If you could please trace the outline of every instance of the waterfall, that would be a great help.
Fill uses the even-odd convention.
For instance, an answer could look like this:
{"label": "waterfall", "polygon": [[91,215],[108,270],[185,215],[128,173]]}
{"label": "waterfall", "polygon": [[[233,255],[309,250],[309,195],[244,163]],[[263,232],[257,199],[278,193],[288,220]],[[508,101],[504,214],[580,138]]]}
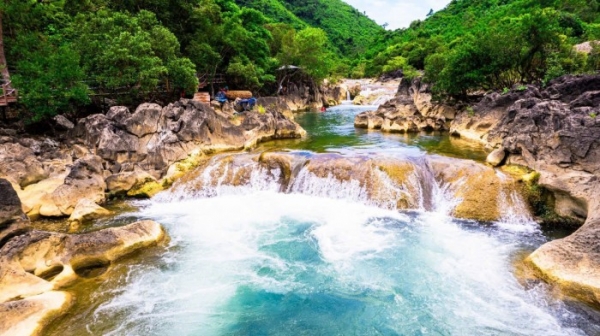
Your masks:
{"label": "waterfall", "polygon": [[345,100],[350,101],[353,99],[351,99],[351,95],[349,91],[347,91],[347,98],[346,96],[347,99]]}
{"label": "waterfall", "polygon": [[490,169],[488,177],[494,179],[494,184],[503,186],[499,190],[491,188],[489,194],[483,193],[484,197],[498,198],[492,202],[470,198],[466,200],[460,195],[471,192],[470,188],[480,188],[479,185],[470,186],[469,176],[474,176],[473,172],[467,170],[462,172],[462,177],[458,177],[443,167],[454,167],[458,161],[446,160],[439,162],[434,160],[436,168],[432,168],[431,159],[425,156],[389,158],[385,157],[319,154],[303,155],[291,153],[268,153],[267,155],[251,154],[219,155],[178,183],[171,190],[158,195],[156,201],[165,201],[218,197],[230,195],[245,195],[263,191],[291,194],[299,194],[354,202],[391,210],[408,210],[429,211],[452,216],[458,205],[467,218],[476,219],[481,212],[474,211],[470,208],[487,204],[491,213],[497,213],[496,226],[518,231],[538,230],[523,199],[513,188],[513,180],[484,166],[468,164],[465,169]]}
{"label": "waterfall", "polygon": [[[127,269],[126,278],[110,277],[99,285],[98,293],[108,298],[83,319],[87,329],[80,333],[109,335],[142,334],[223,335],[256,333],[280,336],[303,334],[377,334],[422,334],[424,330],[451,335],[507,334],[540,335],[582,335],[570,322],[570,312],[552,302],[539,288],[527,290],[517,282],[510,266],[518,249],[516,242],[503,240],[508,236],[521,240],[529,234],[518,228],[505,235],[503,230],[511,228],[500,226],[501,235],[489,234],[489,226],[455,219],[454,212],[469,194],[460,194],[473,183],[471,176],[495,178],[493,185],[502,185],[501,192],[487,201],[497,201],[502,210],[497,223],[527,221],[528,212],[518,193],[512,187],[512,179],[485,166],[452,159],[445,160],[430,156],[400,157],[349,154],[345,155],[282,152],[217,155],[141,208],[140,216],[160,221],[167,229],[171,238],[169,246],[156,264]],[[461,165],[468,168],[462,177],[454,168]],[[111,281],[125,284],[125,289],[110,287]]]}

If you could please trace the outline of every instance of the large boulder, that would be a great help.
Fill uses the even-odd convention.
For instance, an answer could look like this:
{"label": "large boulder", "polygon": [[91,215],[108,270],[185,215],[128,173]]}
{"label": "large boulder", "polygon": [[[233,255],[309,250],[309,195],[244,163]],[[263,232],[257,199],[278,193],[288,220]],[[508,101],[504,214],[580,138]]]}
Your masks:
{"label": "large boulder", "polygon": [[501,147],[496,149],[489,154],[486,159],[486,162],[494,167],[500,166],[504,161],[506,157],[506,153],[505,148]]}
{"label": "large boulder", "polygon": [[0,176],[7,178],[23,187],[37,182],[48,177],[48,175],[32,148],[23,146],[19,143],[13,142],[9,142],[0,144]]}
{"label": "large boulder", "polygon": [[141,104],[136,110],[134,114],[122,121],[128,132],[140,138],[149,134],[153,134],[157,132],[162,111],[161,105],[145,103],[147,104]]}
{"label": "large boulder", "polygon": [[88,155],[82,159],[77,160],[71,168],[71,170],[64,180],[64,184],[60,185],[52,194],[52,200],[63,216],[71,215],[79,201],[83,199],[88,199],[96,203],[103,203],[105,200],[105,194],[106,184],[103,176],[102,161],[100,157],[92,155]]}

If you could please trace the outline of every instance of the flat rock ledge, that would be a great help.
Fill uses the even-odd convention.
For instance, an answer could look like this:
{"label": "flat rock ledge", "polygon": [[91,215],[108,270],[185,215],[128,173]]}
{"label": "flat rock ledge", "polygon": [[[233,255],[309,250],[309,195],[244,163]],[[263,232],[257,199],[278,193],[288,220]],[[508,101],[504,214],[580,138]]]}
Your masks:
{"label": "flat rock ledge", "polygon": [[109,267],[112,262],[126,255],[143,248],[160,243],[165,237],[165,233],[160,224],[147,220],[116,228],[110,228],[90,233],[73,235],[36,231],[31,231],[12,238],[0,248],[0,335],[39,335],[45,326],[58,316],[67,312],[73,303],[70,293],[61,290],[79,279],[88,276],[85,271],[91,268]]}

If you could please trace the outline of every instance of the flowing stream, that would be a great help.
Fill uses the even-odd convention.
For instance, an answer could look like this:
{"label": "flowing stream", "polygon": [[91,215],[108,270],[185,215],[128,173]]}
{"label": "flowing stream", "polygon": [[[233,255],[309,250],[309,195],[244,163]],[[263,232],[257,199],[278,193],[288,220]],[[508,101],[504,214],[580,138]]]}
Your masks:
{"label": "flowing stream", "polygon": [[[467,335],[591,335],[600,333],[587,309],[556,299],[544,285],[537,283],[523,284],[515,274],[515,267],[526,253],[536,248],[548,239],[530,218],[522,202],[507,193],[502,220],[492,223],[481,223],[453,218],[450,214],[457,201],[448,188],[428,174],[425,165],[418,169],[418,181],[400,191],[389,190],[386,200],[408,192],[413,200],[410,210],[399,211],[385,202],[374,202],[357,181],[315,176],[300,168],[285,182],[284,172],[274,168],[259,168],[254,161],[236,166],[228,161],[215,159],[205,165],[199,173],[150,200],[136,203],[139,209],[120,217],[150,218],[163,224],[171,237],[168,246],[155,249],[139,263],[127,263],[94,285],[94,294],[87,295],[74,317],[57,324],[51,333],[57,335]],[[441,135],[402,136],[355,130],[352,125],[354,115],[365,108],[342,106],[322,114],[308,113],[297,118],[310,134],[306,140],[276,142],[263,145],[259,151],[275,148],[291,148],[298,157],[309,156],[314,152],[335,152],[342,156],[373,155],[421,158],[433,153],[478,160],[486,156],[484,149]],[[382,185],[391,185],[382,176]]]}

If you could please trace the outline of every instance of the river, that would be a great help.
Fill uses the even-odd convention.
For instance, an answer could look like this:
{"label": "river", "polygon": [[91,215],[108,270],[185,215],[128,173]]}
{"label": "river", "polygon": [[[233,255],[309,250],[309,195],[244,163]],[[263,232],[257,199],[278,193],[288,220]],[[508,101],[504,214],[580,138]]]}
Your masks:
{"label": "river", "polygon": [[[541,283],[523,280],[518,271],[522,257],[550,239],[525,214],[517,213],[490,224],[456,219],[449,215],[456,202],[443,186],[431,179],[431,206],[399,211],[369,200],[354,181],[312,177],[301,173],[283,191],[278,173],[268,169],[252,169],[246,183],[228,184],[224,182],[227,170],[218,170],[216,161],[204,168],[195,180],[184,182],[151,200],[134,202],[134,209],[97,226],[119,225],[133,218],[150,218],[163,224],[172,239],[168,244],[129,258],[106,272],[103,276],[85,281],[73,288],[78,300],[75,312],[54,324],[49,333],[55,335],[429,335],[592,335],[600,333],[593,312],[582,305],[560,299]],[[393,135],[354,129],[353,116],[367,108],[341,105],[324,113],[301,113],[296,119],[310,135],[304,140],[270,142],[262,145],[256,152],[286,148],[294,155],[309,157],[318,153],[336,153],[342,156],[375,155],[390,157],[425,157],[436,154],[481,161],[487,152],[479,146],[441,134]],[[202,186],[189,193],[189,185],[201,182]]]}

